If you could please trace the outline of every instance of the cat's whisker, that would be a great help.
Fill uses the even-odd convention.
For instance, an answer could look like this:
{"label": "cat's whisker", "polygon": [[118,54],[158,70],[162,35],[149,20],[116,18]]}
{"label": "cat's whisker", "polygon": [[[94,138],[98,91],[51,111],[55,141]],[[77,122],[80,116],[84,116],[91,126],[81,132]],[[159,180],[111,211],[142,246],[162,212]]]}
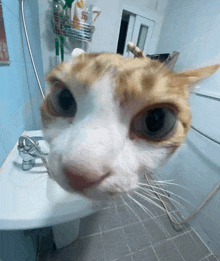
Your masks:
{"label": "cat's whisker", "polygon": [[142,194],[138,192],[134,191],[134,193],[145,199],[145,200],[154,205],[165,212],[165,209],[156,203],[152,200]]}
{"label": "cat's whisker", "polygon": [[157,200],[160,201],[160,199],[156,196],[155,192],[151,189],[144,188],[144,189],[142,187],[138,186],[138,188],[143,190],[148,194],[146,195],[148,195],[152,198]]}
{"label": "cat's whisker", "polygon": [[[190,202],[182,197],[178,195],[177,194],[172,192],[169,190],[165,190],[165,192],[167,192],[172,195],[173,195],[189,204],[190,205],[194,207],[196,206]],[[157,187],[156,187],[152,185],[147,185],[147,184],[145,185],[150,186],[155,189],[162,189]],[[140,188],[145,189],[147,188],[141,188],[143,187],[139,186]],[[167,198],[172,199],[170,197]],[[157,193],[159,194],[158,191]],[[165,196],[164,194],[163,196]]]}
{"label": "cat's whisker", "polygon": [[[151,198],[154,200],[159,201],[157,202],[161,203],[161,201],[158,197],[154,195],[149,191],[144,191],[140,192],[139,190],[140,194],[141,194]],[[183,206],[179,203],[179,204],[181,207]],[[145,193],[147,194],[142,194]]]}
{"label": "cat's whisker", "polygon": [[[133,198],[128,194],[127,194],[129,198],[130,198],[137,204],[146,212],[146,211],[147,211],[151,213],[152,215],[150,215],[151,219],[155,221],[157,223],[158,227],[160,227],[162,231],[164,231],[164,227],[162,226],[161,222],[160,222],[156,219],[158,218],[154,216],[156,215],[153,215],[154,214],[139,202]],[[145,208],[147,210],[145,211]]]}
{"label": "cat's whisker", "polygon": [[127,196],[132,199],[135,203],[141,207],[144,211],[145,212],[150,216],[150,218],[154,219],[154,214],[148,209],[139,202],[132,197],[130,197],[132,196],[127,193]]}
{"label": "cat's whisker", "polygon": [[[144,182],[136,182],[139,184],[144,184],[142,185],[146,184],[150,184],[148,182],[150,181],[150,183],[159,183],[159,184],[163,182],[167,182],[168,183],[176,181],[174,180],[164,180],[158,181],[160,180],[151,179],[148,181],[146,178],[146,182],[142,183]],[[176,184],[178,183],[173,183]]]}
{"label": "cat's whisker", "polygon": [[[147,194],[143,194],[140,192],[140,191],[138,192],[142,194],[143,195],[146,195],[148,197],[152,198],[152,199],[157,201],[158,203],[161,202],[159,198],[153,193],[152,193],[149,191],[143,191]],[[150,203],[152,203],[151,201]],[[157,204],[156,202],[155,204]]]}
{"label": "cat's whisker", "polygon": [[[169,180],[165,181],[159,181],[151,180],[151,184],[158,185],[156,184],[161,185],[159,184],[168,185],[172,185],[180,187],[190,192],[190,190],[184,186],[181,185],[176,183],[169,182]],[[146,185],[144,186],[149,185],[150,187],[150,184],[144,183],[142,183],[138,182],[138,184],[142,185]]]}
{"label": "cat's whisker", "polygon": [[[180,217],[177,216],[175,212],[171,212],[173,213],[171,215],[170,210],[169,212],[167,208],[165,211],[170,219],[176,223],[173,224],[177,223],[178,224],[179,222],[179,227],[182,231],[184,228],[182,224],[181,225],[182,219],[181,221]],[[182,207],[183,207],[179,202],[175,202],[177,203]],[[148,191],[149,194],[147,195],[150,196],[148,195],[152,193]]]}
{"label": "cat's whisker", "polygon": [[[171,198],[164,194],[157,192],[157,194],[161,196],[166,198],[172,202],[174,202],[180,206],[180,207],[184,208],[181,203]],[[144,188],[144,189],[140,187],[140,189],[141,189],[149,195],[150,194],[152,194],[151,191],[147,190],[149,189]],[[159,198],[155,196],[154,198],[155,198],[160,201],[160,199]]]}
{"label": "cat's whisker", "polygon": [[123,197],[121,197],[125,205],[128,206],[128,207],[134,214],[139,220],[140,222],[141,220],[139,216],[138,216],[129,204],[125,201]]}
{"label": "cat's whisker", "polygon": [[157,184],[161,185],[159,184],[168,185],[172,185],[183,188],[184,189],[190,192],[190,190],[184,186],[183,186],[179,184],[167,181],[151,181],[152,184]]}
{"label": "cat's whisker", "polygon": [[165,182],[163,181],[168,182],[174,182],[175,180],[176,179],[164,180],[157,180],[153,179],[153,180],[150,181],[153,182]]}

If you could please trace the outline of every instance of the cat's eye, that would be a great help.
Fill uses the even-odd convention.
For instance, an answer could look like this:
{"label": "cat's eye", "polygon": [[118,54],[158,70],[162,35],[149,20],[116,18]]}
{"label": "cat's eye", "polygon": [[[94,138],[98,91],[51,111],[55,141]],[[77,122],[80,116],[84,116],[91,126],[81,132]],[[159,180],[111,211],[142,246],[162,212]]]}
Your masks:
{"label": "cat's eye", "polygon": [[174,128],[176,124],[176,116],[175,112],[171,108],[165,107],[161,107],[156,108],[153,108],[143,113],[138,115],[133,122],[131,127],[132,131],[144,137],[155,140],[159,140],[164,139],[171,133]]}
{"label": "cat's eye", "polygon": [[65,88],[56,88],[53,92],[50,99],[53,110],[58,116],[65,117],[72,117],[76,114],[77,108],[76,100],[69,90]]}

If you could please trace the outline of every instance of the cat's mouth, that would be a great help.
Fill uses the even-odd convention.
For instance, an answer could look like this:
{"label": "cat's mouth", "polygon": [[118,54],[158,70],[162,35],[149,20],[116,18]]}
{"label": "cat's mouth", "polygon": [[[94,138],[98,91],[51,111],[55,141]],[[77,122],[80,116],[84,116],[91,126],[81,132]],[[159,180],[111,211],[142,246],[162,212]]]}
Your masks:
{"label": "cat's mouth", "polygon": [[105,174],[101,176],[99,176],[89,173],[89,174],[77,171],[76,172],[74,168],[68,169],[69,168],[65,169],[64,167],[63,171],[65,174],[70,184],[73,188],[73,189],[78,191],[81,192],[88,188],[93,189],[93,188],[98,186],[101,182],[111,175],[111,173],[110,171]]}

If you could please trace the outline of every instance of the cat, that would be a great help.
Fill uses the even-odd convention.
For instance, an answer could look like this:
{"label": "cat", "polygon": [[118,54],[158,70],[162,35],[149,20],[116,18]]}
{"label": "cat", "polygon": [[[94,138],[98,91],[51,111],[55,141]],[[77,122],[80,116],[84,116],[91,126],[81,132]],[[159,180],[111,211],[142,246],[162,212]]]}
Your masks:
{"label": "cat", "polygon": [[139,58],[125,58],[121,55],[107,52],[99,53],[87,53],[75,50],[71,59],[56,66],[47,74],[46,79],[50,82],[51,88],[41,106],[41,114],[44,136],[50,147],[49,164],[51,177],[63,188],[69,192],[76,192],[92,199],[108,199],[127,192],[132,191],[138,188],[139,177],[143,175],[143,171],[150,172],[160,165],[166,162],[182,144],[190,127],[191,115],[188,103],[188,96],[193,85],[216,72],[220,65],[213,65],[198,69],[181,72],[172,72],[158,61],[154,61],[139,53]]}

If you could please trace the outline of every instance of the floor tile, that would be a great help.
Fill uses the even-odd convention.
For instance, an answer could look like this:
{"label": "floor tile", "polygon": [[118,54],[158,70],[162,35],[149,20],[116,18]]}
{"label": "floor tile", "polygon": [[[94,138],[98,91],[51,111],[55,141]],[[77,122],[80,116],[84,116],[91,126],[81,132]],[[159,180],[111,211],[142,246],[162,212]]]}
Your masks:
{"label": "floor tile", "polygon": [[122,258],[115,260],[118,261],[133,261],[132,257],[130,256],[123,256],[125,257],[120,257]]}
{"label": "floor tile", "polygon": [[190,233],[192,237],[197,245],[201,250],[202,251],[204,252],[204,256],[210,254],[210,251],[209,250],[198,235],[197,234],[196,232],[192,230],[191,232],[190,230]]}
{"label": "floor tile", "polygon": [[107,231],[113,229],[114,229],[121,226],[119,216],[114,206],[109,208],[100,210],[99,212],[100,218],[99,220],[100,224],[101,232]]}
{"label": "floor tile", "polygon": [[151,237],[151,240],[152,244],[158,243],[167,239],[168,237],[168,235],[164,227],[163,228],[163,224],[161,224],[159,219],[154,219],[156,220],[151,219],[143,222],[145,226],[149,232]]}
{"label": "floor tile", "polygon": [[154,249],[156,253],[156,254],[159,258],[160,261],[184,261],[183,257],[181,256],[176,247],[172,241],[173,240],[169,240],[161,243],[155,246],[154,245]]}
{"label": "floor tile", "polygon": [[140,236],[148,233],[148,231],[144,225],[142,224],[144,223],[139,222],[137,223],[136,223],[123,227],[123,230],[125,234],[127,237]]}
{"label": "floor tile", "polygon": [[104,248],[103,248],[101,240],[100,235],[96,235],[81,239],[77,239],[75,242],[68,246],[64,248],[58,250],[50,257],[51,261],[63,261],[61,260],[70,261],[93,261],[104,260]]}
{"label": "floor tile", "polygon": [[151,213],[148,211],[147,210],[145,207],[141,206],[134,202],[129,202],[128,204],[130,208],[134,211],[139,220],[143,220],[141,221],[147,220],[151,218],[151,216],[155,216],[155,213]]}
{"label": "floor tile", "polygon": [[136,216],[129,207],[125,205],[121,205],[116,207],[118,215],[119,215],[119,221],[121,226],[124,226],[129,225],[134,223],[139,222],[139,219],[137,215]]}
{"label": "floor tile", "polygon": [[139,251],[133,254],[132,257],[134,261],[159,261],[152,248],[153,247],[148,247],[150,248],[147,248],[141,251]]}
{"label": "floor tile", "polygon": [[105,256],[107,261],[113,260],[115,259],[119,259],[125,256],[126,255],[130,254],[130,251],[126,242],[120,242],[120,243],[108,245],[104,245]]}
{"label": "floor tile", "polygon": [[126,237],[124,233],[122,228],[117,228],[115,229],[110,231],[104,232],[101,234],[101,238],[104,244],[104,245],[108,245],[120,243],[120,242],[125,241]]}
{"label": "floor tile", "polygon": [[127,237],[126,240],[128,244],[129,248],[131,251],[132,252],[136,252],[144,249],[150,246],[151,244],[150,238],[151,239],[149,234],[144,234],[146,235],[137,236]]}
{"label": "floor tile", "polygon": [[187,233],[182,235],[181,235],[175,238],[173,241],[176,246],[179,250],[185,261],[196,261],[200,260],[205,257],[210,253],[208,249],[205,247],[206,248],[201,248],[195,241],[190,232]]}
{"label": "floor tile", "polygon": [[123,205],[125,204],[122,196],[121,195],[117,197],[112,201],[118,206]]}
{"label": "floor tile", "polygon": [[[155,206],[143,199],[134,197],[145,207],[152,211],[152,214],[148,214],[127,196],[121,196],[103,206],[100,211],[82,219],[80,225],[80,236],[75,242],[65,248],[52,251],[50,255],[46,254],[39,261],[102,261],[194,261],[217,261],[217,260],[200,238],[189,225],[184,226],[184,230],[177,231],[173,229],[168,217],[162,210],[157,211]],[[177,210],[171,211],[172,215],[176,215],[181,222],[183,219]]]}
{"label": "floor tile", "polygon": [[100,209],[110,208],[111,207],[115,207],[114,203],[115,199],[111,200],[107,200],[102,202],[101,205]]}

